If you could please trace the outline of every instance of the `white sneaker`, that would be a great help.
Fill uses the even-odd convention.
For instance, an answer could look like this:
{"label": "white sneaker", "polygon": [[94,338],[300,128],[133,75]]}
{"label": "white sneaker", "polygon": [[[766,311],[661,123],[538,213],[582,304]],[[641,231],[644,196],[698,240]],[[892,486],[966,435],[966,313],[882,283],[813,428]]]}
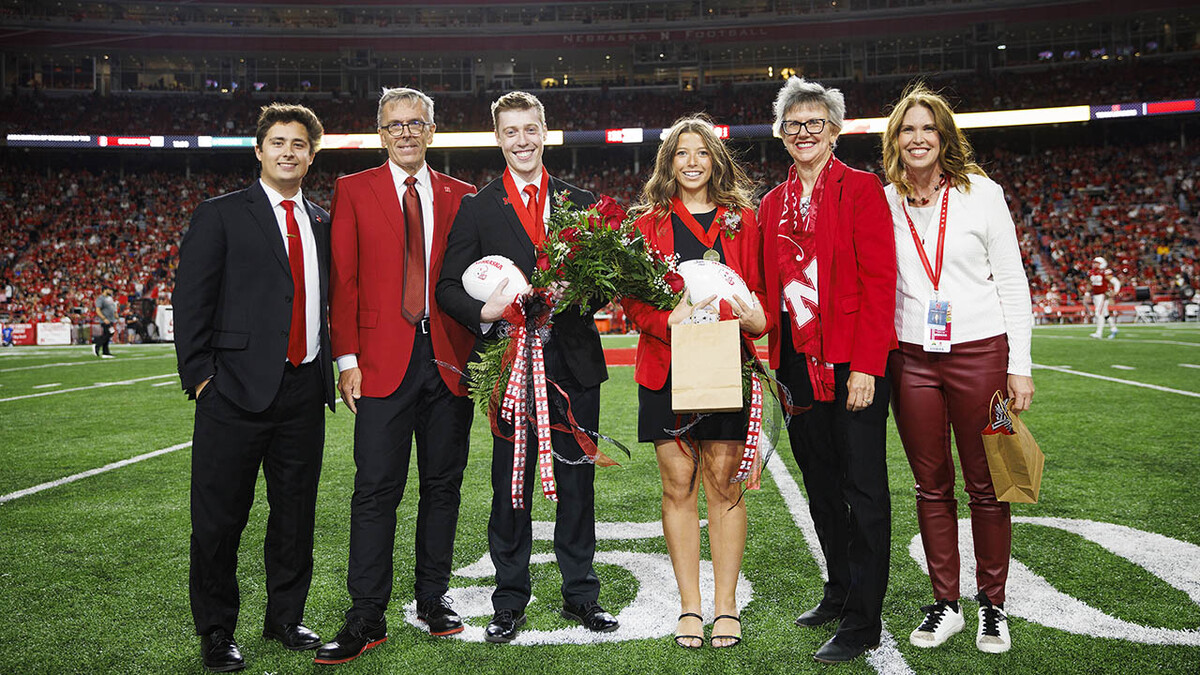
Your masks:
{"label": "white sneaker", "polygon": [[1092,333],[1088,335],[1092,338],[1097,339],[1103,338],[1102,337],[1104,336],[1100,333]]}
{"label": "white sneaker", "polygon": [[932,605],[922,607],[925,617],[923,622],[910,635],[910,643],[916,647],[931,648],[939,646],[946,642],[950,637],[962,631],[965,625],[961,610],[947,601],[941,600]]}
{"label": "white sneaker", "polygon": [[110,354],[102,354],[100,355],[102,359],[110,359],[115,358],[115,356]]}
{"label": "white sneaker", "polygon": [[979,608],[979,622],[977,631],[976,644],[980,651],[988,653],[1002,653],[1008,651],[1011,646],[1011,642],[1006,614],[1003,608],[990,604],[984,597]]}
{"label": "white sneaker", "polygon": [[1109,339],[1114,339],[1118,333],[1118,329],[1113,328],[1107,337]]}

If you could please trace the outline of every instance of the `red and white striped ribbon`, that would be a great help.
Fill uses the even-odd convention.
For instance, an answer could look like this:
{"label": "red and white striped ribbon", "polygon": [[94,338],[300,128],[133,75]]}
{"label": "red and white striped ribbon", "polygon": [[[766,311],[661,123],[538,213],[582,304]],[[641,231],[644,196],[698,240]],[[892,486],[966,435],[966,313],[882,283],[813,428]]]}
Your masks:
{"label": "red and white striped ribbon", "polygon": [[538,449],[538,457],[539,471],[543,493],[548,500],[558,502],[554,473],[548,405],[548,393],[546,383],[543,348],[540,336],[535,332],[532,339],[532,368]]}
{"label": "red and white striped ribbon", "polygon": [[755,470],[757,462],[758,447],[761,436],[763,397],[763,391],[759,377],[757,373],[752,373],[751,378],[751,404],[746,438],[742,460],[732,482],[743,482],[750,478],[751,482],[747,487],[756,490],[759,486],[759,474]]}
{"label": "red and white striped ribbon", "polygon": [[502,402],[500,414],[502,419],[513,424],[514,429],[511,489],[512,508],[516,510],[524,509],[523,491],[526,457],[526,441],[525,380],[526,362],[524,345],[525,337],[524,325],[513,325],[511,336],[517,346],[507,388]]}

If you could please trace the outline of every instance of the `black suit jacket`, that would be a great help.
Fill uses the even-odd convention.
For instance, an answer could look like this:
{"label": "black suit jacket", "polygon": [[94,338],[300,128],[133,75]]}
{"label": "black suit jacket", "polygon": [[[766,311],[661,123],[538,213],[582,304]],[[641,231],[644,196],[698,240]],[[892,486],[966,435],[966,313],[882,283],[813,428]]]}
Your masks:
{"label": "black suit jacket", "polygon": [[[211,377],[216,390],[236,405],[250,412],[262,412],[274,401],[283,376],[292,310],[293,284],[286,249],[268,197],[257,180],[249,188],[204,201],[195,212],[182,241],[173,297],[176,353],[182,386],[193,397],[196,385]],[[322,370],[326,402],[332,410],[335,399],[327,315],[330,256],[330,217],[326,211],[305,199],[305,205],[316,243],[320,292],[319,317],[320,350],[316,358]]]}
{"label": "black suit jacket", "polygon": [[[477,360],[486,336],[480,326],[480,311],[485,303],[470,297],[462,287],[462,273],[473,263],[486,255],[502,255],[512,260],[529,279],[536,263],[535,248],[512,206],[504,202],[507,197],[502,178],[496,178],[475,195],[464,196],[449,235],[441,276],[436,285],[436,300],[443,310],[475,333],[477,338],[472,360]],[[569,309],[555,316],[547,352],[555,351],[579,384],[585,387],[597,386],[608,378],[601,342],[592,314],[610,299],[598,299],[583,313]],[[552,196],[564,190],[568,191],[575,206],[583,209],[597,201],[592,193],[551,177],[548,185]]]}

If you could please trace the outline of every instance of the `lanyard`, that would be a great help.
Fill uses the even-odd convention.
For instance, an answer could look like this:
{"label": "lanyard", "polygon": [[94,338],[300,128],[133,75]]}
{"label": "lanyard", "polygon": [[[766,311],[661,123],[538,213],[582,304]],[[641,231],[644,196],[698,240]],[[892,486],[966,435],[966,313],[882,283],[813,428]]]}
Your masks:
{"label": "lanyard", "polygon": [[925,252],[923,244],[919,235],[903,201],[901,203],[917,252],[928,276],[933,284],[933,291],[937,294],[943,265],[944,240],[946,227],[950,190],[948,186],[943,192],[941,203],[940,216],[936,254],[936,269],[932,268]]}
{"label": "lanyard", "polygon": [[713,249],[720,232],[722,217],[726,210],[724,206],[719,206],[708,231],[704,230],[696,219],[684,206],[678,196],[673,196],[672,201],[672,211],[707,249]]}
{"label": "lanyard", "polygon": [[525,198],[518,192],[510,169],[506,167],[503,177],[504,184],[508,199],[521,222],[537,248],[542,239],[541,235],[535,238],[535,233],[544,234],[543,218],[547,201],[548,183],[548,173],[543,166],[540,185],[536,204],[530,204],[529,212],[536,213],[536,218],[523,207]]}

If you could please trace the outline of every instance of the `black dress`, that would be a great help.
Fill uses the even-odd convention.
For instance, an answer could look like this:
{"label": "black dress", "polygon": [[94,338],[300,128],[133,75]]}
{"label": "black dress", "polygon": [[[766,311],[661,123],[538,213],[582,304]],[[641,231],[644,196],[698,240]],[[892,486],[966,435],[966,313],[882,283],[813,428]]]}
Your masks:
{"label": "black dress", "polygon": [[[669,372],[664,387],[655,391],[639,384],[638,437],[639,442],[650,442],[674,439],[668,430],[675,430],[688,424],[695,418],[692,413],[678,414],[672,411],[671,376]],[[687,436],[693,440],[736,441],[740,442],[745,440],[748,417],[747,410],[733,412],[709,414],[688,431]],[[679,262],[702,259],[706,248],[677,216],[673,213],[670,218],[673,229],[675,251],[679,256]],[[706,213],[693,215],[697,221],[706,231],[715,217],[717,209]],[[723,248],[723,236],[718,236],[713,248],[721,255],[721,262],[727,264]]]}

